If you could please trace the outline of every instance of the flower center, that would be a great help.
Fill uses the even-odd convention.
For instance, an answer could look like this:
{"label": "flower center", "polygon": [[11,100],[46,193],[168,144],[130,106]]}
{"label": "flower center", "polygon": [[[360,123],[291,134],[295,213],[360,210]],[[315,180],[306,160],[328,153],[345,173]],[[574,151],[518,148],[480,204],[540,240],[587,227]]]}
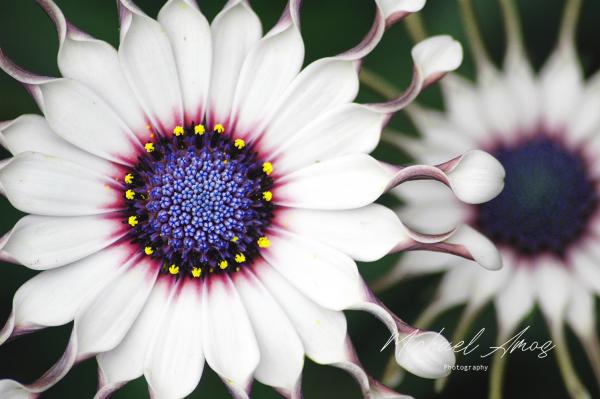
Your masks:
{"label": "flower center", "polygon": [[138,158],[138,162],[133,171],[125,176],[126,190],[124,194],[128,205],[127,222],[131,227],[130,236],[146,254],[161,260],[163,264],[163,272],[175,275],[181,274],[199,278],[206,272],[231,272],[251,263],[252,259],[257,256],[259,248],[268,246],[269,242],[264,234],[271,222],[273,214],[271,164],[260,160],[256,152],[241,139],[234,140],[223,134],[223,126],[217,125],[214,132],[206,132],[201,124],[189,129],[178,126],[174,129],[174,136],[169,139],[161,138],[145,145],[146,152]]}
{"label": "flower center", "polygon": [[502,163],[506,171],[505,188],[497,198],[478,207],[477,222],[481,231],[497,243],[506,245],[516,250],[520,255],[535,256],[545,251],[558,256],[563,256],[570,245],[583,236],[591,216],[598,204],[597,183],[589,174],[584,160],[580,152],[567,149],[564,144],[551,137],[541,135],[512,146],[502,146],[491,153]]}

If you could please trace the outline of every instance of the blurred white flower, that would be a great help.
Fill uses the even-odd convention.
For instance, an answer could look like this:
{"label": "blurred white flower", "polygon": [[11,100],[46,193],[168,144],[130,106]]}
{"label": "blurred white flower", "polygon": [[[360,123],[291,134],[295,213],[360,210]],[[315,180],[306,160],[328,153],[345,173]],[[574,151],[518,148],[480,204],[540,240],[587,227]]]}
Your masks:
{"label": "blurred white flower", "polygon": [[[473,83],[456,75],[447,76],[441,85],[447,111],[441,112],[414,105],[406,110],[422,135],[422,139],[411,139],[395,134],[389,139],[423,162],[438,162],[449,153],[461,154],[474,149],[486,150],[501,163],[506,171],[505,189],[499,196],[486,204],[470,206],[453,201],[445,188],[426,182],[415,182],[398,187],[395,191],[407,204],[398,213],[407,226],[434,234],[461,223],[467,223],[482,232],[500,248],[504,267],[500,272],[489,273],[474,267],[469,262],[434,253],[403,256],[396,267],[376,284],[382,290],[410,276],[441,271],[445,273],[435,299],[420,319],[426,325],[442,312],[457,304],[467,304],[455,338],[464,336],[480,308],[492,301],[495,305],[499,328],[498,343],[505,342],[537,303],[541,308],[555,344],[559,363],[568,390],[573,397],[585,397],[586,391],[579,381],[570,362],[564,336],[564,323],[568,324],[581,340],[600,382],[600,352],[595,320],[594,297],[600,294],[600,238],[599,206],[600,194],[600,72],[585,82],[576,54],[574,36],[581,0],[567,0],[561,32],[557,47],[539,74],[535,74],[526,57],[515,7],[511,0],[500,0],[507,28],[508,46],[504,67],[499,71],[490,61],[479,37],[470,1],[464,0],[461,4],[477,67],[477,82]],[[499,398],[504,358],[495,360],[493,366],[491,396]],[[455,184],[454,188],[458,197],[462,191]],[[483,187],[492,181],[486,176]]]}
{"label": "blurred white flower", "polygon": [[193,0],[168,0],[154,21],[129,0],[118,1],[122,35],[118,50],[75,29],[51,0],[38,0],[56,25],[59,36],[58,62],[63,78],[41,77],[20,69],[0,51],[0,68],[26,86],[45,116],[25,115],[0,125],[0,141],[14,156],[0,164],[0,190],[16,208],[29,214],[0,240],[0,259],[42,271],[17,290],[10,318],[0,333],[0,343],[21,334],[74,321],[72,335],[63,357],[40,380],[26,386],[12,380],[0,380],[0,398],[33,398],[59,381],[78,362],[96,355],[99,365],[99,389],[95,398],[105,398],[129,381],[144,375],[154,398],[181,398],[192,392],[200,380],[205,362],[221,377],[235,398],[247,398],[253,378],[276,389],[287,397],[299,398],[304,357],[346,369],[356,378],[366,398],[401,397],[369,378],[357,360],[346,331],[345,309],[363,309],[382,319],[393,335],[416,334],[423,346],[396,346],[396,360],[412,373],[431,378],[446,375],[454,361],[444,338],[410,327],[382,306],[361,280],[354,260],[376,260],[395,250],[436,248],[480,261],[489,268],[498,268],[496,248],[479,244],[480,236],[452,231],[432,236],[408,230],[391,210],[372,203],[385,192],[410,179],[435,179],[453,188],[459,197],[474,202],[490,199],[502,187],[501,168],[484,155],[471,153],[436,167],[420,165],[403,168],[383,164],[367,155],[378,143],[381,130],[393,114],[411,102],[421,90],[458,66],[462,57],[461,46],[447,36],[427,39],[414,48],[415,75],[409,89],[396,99],[380,104],[356,104],[361,61],[378,44],[387,26],[423,6],[424,0],[377,0],[374,25],[359,46],[337,56],[318,60],[303,68],[304,46],[299,27],[300,0],[290,0],[279,22],[263,37],[260,21],[246,0],[230,0],[210,25]]}

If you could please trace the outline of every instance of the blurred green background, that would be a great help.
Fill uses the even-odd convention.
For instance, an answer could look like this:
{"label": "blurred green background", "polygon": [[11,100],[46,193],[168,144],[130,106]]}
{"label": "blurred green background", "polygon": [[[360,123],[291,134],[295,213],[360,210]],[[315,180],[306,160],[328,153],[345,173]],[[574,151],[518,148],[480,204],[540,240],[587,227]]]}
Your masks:
{"label": "blurred green background", "polygon": [[[358,43],[369,28],[374,14],[373,0],[305,0],[302,15],[302,30],[307,50],[306,62],[343,51]],[[57,40],[53,25],[33,0],[0,0],[0,46],[15,61],[27,69],[43,75],[58,76],[56,62]],[[0,376],[30,382],[39,376],[60,357],[68,340],[71,324],[20,338],[0,347]],[[541,360],[531,353],[510,354],[504,387],[506,398],[567,398],[553,355]],[[542,64],[554,45],[564,0],[518,0],[527,46],[536,69]],[[366,59],[366,66],[382,75],[400,87],[407,86],[411,73],[410,50],[411,42],[402,23],[389,30],[380,46]],[[114,0],[55,0],[70,20],[82,30],[118,46],[118,24]],[[378,351],[388,338],[387,330],[371,316],[349,311],[349,331],[361,359],[371,374],[380,378],[391,351]],[[456,371],[443,394],[434,394],[432,381],[407,376],[397,390],[419,398],[482,398],[487,396],[488,373]],[[306,398],[361,398],[359,389],[350,376],[336,368],[316,365],[307,360],[303,385]],[[433,296],[439,275],[407,281],[381,295],[385,303],[406,321],[413,322]],[[587,76],[600,67],[600,45],[597,22],[600,17],[600,1],[585,0],[578,32],[578,49]],[[41,397],[47,398],[92,398],[96,387],[96,364],[94,359],[83,362],[58,384]],[[464,36],[455,0],[430,0],[422,13],[430,34],[449,33],[464,43]],[[501,62],[504,46],[504,35],[498,6],[495,0],[473,0],[486,42],[494,61]],[[39,113],[33,101],[21,86],[0,71],[0,120],[12,119],[23,113]],[[2,264],[0,275],[0,321],[6,320],[10,312],[12,297],[19,286],[35,273],[19,266]],[[577,370],[594,397],[600,397],[591,369],[579,344],[569,331],[569,343]],[[201,384],[190,397],[218,399],[229,397],[219,378],[206,366]],[[253,0],[253,5],[267,30],[277,21],[286,0]],[[492,346],[496,330],[493,309],[489,306],[475,322],[476,330],[486,326],[487,331],[480,343],[482,347]],[[0,232],[8,231],[21,215],[4,199],[0,199]],[[360,265],[366,279],[374,279],[397,261],[396,254],[376,263]],[[527,337],[544,342],[549,338],[542,318],[536,310],[527,322],[532,327]],[[115,398],[148,398],[146,383],[141,379],[128,384]],[[378,157],[391,162],[404,163],[411,160],[382,144],[376,151]],[[461,309],[456,308],[444,315],[434,326],[452,332]],[[224,4],[225,0],[203,0],[199,4],[211,20]],[[440,92],[435,86],[422,95],[418,101],[441,108]],[[155,17],[164,0],[137,0],[138,5]],[[415,133],[414,129],[402,114],[392,120],[392,126],[404,132]],[[255,398],[279,398],[270,388],[256,383],[253,392]],[[473,77],[473,67],[468,54],[460,72],[467,76]],[[380,100],[373,92],[363,88],[359,97],[361,101]],[[458,364],[489,364],[490,359],[459,359]],[[10,154],[1,149],[3,159]]]}

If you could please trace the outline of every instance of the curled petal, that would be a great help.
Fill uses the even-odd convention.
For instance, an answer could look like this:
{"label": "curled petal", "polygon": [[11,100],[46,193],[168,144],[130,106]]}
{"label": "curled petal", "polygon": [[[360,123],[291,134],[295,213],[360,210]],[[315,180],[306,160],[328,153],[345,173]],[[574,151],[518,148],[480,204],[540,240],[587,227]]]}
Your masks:
{"label": "curled petal", "polygon": [[410,13],[420,11],[424,6],[427,0],[378,0],[377,2],[383,13],[385,20],[388,25],[405,16]]}
{"label": "curled petal", "polygon": [[449,233],[446,238],[440,241],[422,242],[415,240],[403,244],[394,249],[397,251],[408,250],[425,250],[443,252],[463,257],[470,260],[473,260],[485,268],[491,270],[499,270],[502,266],[502,259],[498,250],[490,240],[472,228],[467,225],[463,225]]}
{"label": "curled petal", "polygon": [[475,204],[486,202],[498,195],[503,190],[505,173],[503,166],[493,157],[487,153],[480,150],[473,150],[438,166],[416,165],[400,168],[387,165],[388,170],[395,175],[390,179],[386,192],[405,182],[416,180],[436,180],[450,187],[458,199],[466,203]]}
{"label": "curled petal", "polygon": [[450,186],[460,200],[464,202],[474,204],[486,202],[494,198],[502,191],[504,184],[505,171],[500,162],[486,152],[478,150],[474,150],[465,154],[446,164],[438,166],[446,172]]}
{"label": "curled petal", "polygon": [[398,364],[410,372],[424,378],[439,378],[448,375],[455,362],[454,352],[446,339],[439,333],[423,331],[410,326],[396,316],[388,309],[365,287],[366,296],[364,301],[356,304],[351,308],[370,312],[381,320],[387,327],[391,335],[390,339],[383,349],[393,341],[395,348],[395,357]]}
{"label": "curled petal", "polygon": [[414,46],[412,52],[412,56],[414,65],[413,72],[413,77],[410,85],[401,95],[396,98],[384,103],[374,104],[367,104],[370,108],[379,112],[387,114],[392,114],[404,108],[412,102],[420,93],[424,88],[442,78],[446,73],[456,69],[462,61],[462,48],[458,42],[448,36],[434,36],[423,41]]}
{"label": "curled petal", "polygon": [[416,68],[424,81],[424,86],[428,86],[443,77],[445,74],[458,68],[462,62],[463,54],[462,45],[451,37],[446,35],[441,35],[428,38],[414,46],[411,53]]}

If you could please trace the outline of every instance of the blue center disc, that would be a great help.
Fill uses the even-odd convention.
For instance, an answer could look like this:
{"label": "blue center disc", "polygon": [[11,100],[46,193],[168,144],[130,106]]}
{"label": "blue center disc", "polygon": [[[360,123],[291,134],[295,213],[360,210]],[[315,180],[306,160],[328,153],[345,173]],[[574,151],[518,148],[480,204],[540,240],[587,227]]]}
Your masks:
{"label": "blue center disc", "polygon": [[539,136],[510,147],[501,147],[492,153],[506,169],[505,187],[499,196],[489,202],[479,206],[477,220],[478,228],[496,243],[511,247],[521,254],[534,256],[544,252],[549,252],[562,257],[570,245],[579,239],[585,232],[589,218],[596,208],[598,201],[595,182],[588,173],[585,162],[579,153],[566,149],[563,144],[549,137]]}

